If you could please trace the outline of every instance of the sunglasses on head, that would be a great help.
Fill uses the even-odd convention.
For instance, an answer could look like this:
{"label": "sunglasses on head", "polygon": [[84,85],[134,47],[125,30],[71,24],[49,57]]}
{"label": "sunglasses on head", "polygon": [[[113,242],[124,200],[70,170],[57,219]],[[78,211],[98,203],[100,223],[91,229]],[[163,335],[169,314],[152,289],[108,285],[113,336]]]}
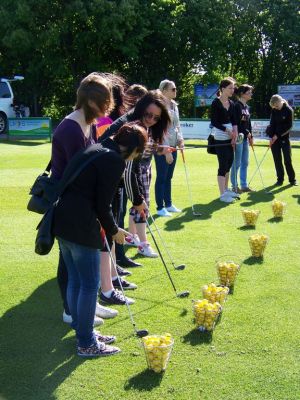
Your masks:
{"label": "sunglasses on head", "polygon": [[157,122],[160,120],[160,116],[154,115],[153,113],[149,112],[145,112],[144,115],[144,117],[148,119],[152,119]]}

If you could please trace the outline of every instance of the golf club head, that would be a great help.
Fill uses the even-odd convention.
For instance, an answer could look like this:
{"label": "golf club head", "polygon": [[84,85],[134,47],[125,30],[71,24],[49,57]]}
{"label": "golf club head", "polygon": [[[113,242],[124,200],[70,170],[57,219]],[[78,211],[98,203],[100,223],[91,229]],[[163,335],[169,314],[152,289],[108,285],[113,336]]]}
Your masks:
{"label": "golf club head", "polygon": [[195,212],[193,209],[193,215],[196,216],[202,216],[202,213],[198,212]]}
{"label": "golf club head", "polygon": [[145,330],[138,330],[136,331],[136,335],[141,338],[147,336],[149,334],[148,330],[144,329]]}
{"label": "golf club head", "polygon": [[179,294],[178,292],[177,297],[182,298],[188,297],[190,294],[190,292],[189,291],[185,291],[180,293]]}
{"label": "golf club head", "polygon": [[174,267],[176,271],[177,270],[184,270],[186,266],[184,265],[186,264],[182,264]]}

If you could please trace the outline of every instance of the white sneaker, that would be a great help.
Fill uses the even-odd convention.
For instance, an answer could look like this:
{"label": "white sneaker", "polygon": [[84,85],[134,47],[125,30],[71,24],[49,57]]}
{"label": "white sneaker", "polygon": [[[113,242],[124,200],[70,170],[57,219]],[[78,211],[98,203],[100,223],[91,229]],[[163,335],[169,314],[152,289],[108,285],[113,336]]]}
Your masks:
{"label": "white sneaker", "polygon": [[[68,323],[66,324],[71,324],[72,322],[72,316],[67,314],[66,313],[64,309],[63,316],[63,322]],[[104,324],[104,322],[102,318],[100,318],[96,315],[95,314],[94,321],[94,326],[99,326]]]}
{"label": "white sneaker", "polygon": [[159,257],[158,256],[158,255],[151,247],[149,243],[143,243],[145,244],[141,244],[138,248],[138,253],[146,257],[155,258]]}
{"label": "white sneaker", "polygon": [[226,192],[224,193],[220,196],[220,201],[227,203],[231,203],[235,202],[235,199],[229,195]]}
{"label": "white sneaker", "polygon": [[63,322],[68,323],[66,324],[71,324],[72,322],[72,316],[66,313],[64,309],[63,314]]}
{"label": "white sneaker", "polygon": [[166,208],[167,211],[173,213],[178,213],[182,212],[182,210],[177,208],[176,206],[172,205],[171,206]]}
{"label": "white sneaker", "polygon": [[137,234],[135,234],[131,236],[126,236],[125,238],[125,242],[124,244],[126,245],[138,247],[140,244],[140,240]]}
{"label": "white sneaker", "polygon": [[103,306],[97,302],[96,305],[96,310],[95,312],[96,316],[106,319],[108,319],[113,318],[117,316],[119,312],[118,311],[108,307]]}
{"label": "white sneaker", "polygon": [[225,193],[233,198],[235,198],[240,199],[240,195],[237,193],[231,190],[227,189],[224,193],[225,195]]}
{"label": "white sneaker", "polygon": [[162,209],[157,211],[157,215],[159,216],[166,217],[171,217],[171,214],[165,209],[167,208],[162,208]]}

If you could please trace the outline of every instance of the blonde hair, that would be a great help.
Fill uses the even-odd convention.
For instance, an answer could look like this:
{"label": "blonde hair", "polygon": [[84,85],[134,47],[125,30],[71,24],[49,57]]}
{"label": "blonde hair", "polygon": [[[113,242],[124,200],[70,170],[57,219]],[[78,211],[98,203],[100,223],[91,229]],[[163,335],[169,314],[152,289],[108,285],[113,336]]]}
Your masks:
{"label": "blonde hair", "polygon": [[167,79],[166,79],[162,81],[161,81],[159,85],[159,90],[162,92],[167,89],[170,84],[174,84],[175,86],[175,82],[171,81]]}
{"label": "blonde hair", "polygon": [[287,101],[278,94],[276,94],[272,96],[269,102],[269,104],[272,108],[275,104],[279,103],[283,103],[287,104]]}

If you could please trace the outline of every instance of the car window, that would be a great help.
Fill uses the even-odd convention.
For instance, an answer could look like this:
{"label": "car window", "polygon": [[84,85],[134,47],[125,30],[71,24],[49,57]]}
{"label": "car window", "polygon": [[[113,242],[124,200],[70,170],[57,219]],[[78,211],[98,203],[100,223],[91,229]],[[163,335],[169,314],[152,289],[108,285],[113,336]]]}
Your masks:
{"label": "car window", "polygon": [[6,82],[0,82],[0,98],[11,98],[11,94],[8,86]]}

